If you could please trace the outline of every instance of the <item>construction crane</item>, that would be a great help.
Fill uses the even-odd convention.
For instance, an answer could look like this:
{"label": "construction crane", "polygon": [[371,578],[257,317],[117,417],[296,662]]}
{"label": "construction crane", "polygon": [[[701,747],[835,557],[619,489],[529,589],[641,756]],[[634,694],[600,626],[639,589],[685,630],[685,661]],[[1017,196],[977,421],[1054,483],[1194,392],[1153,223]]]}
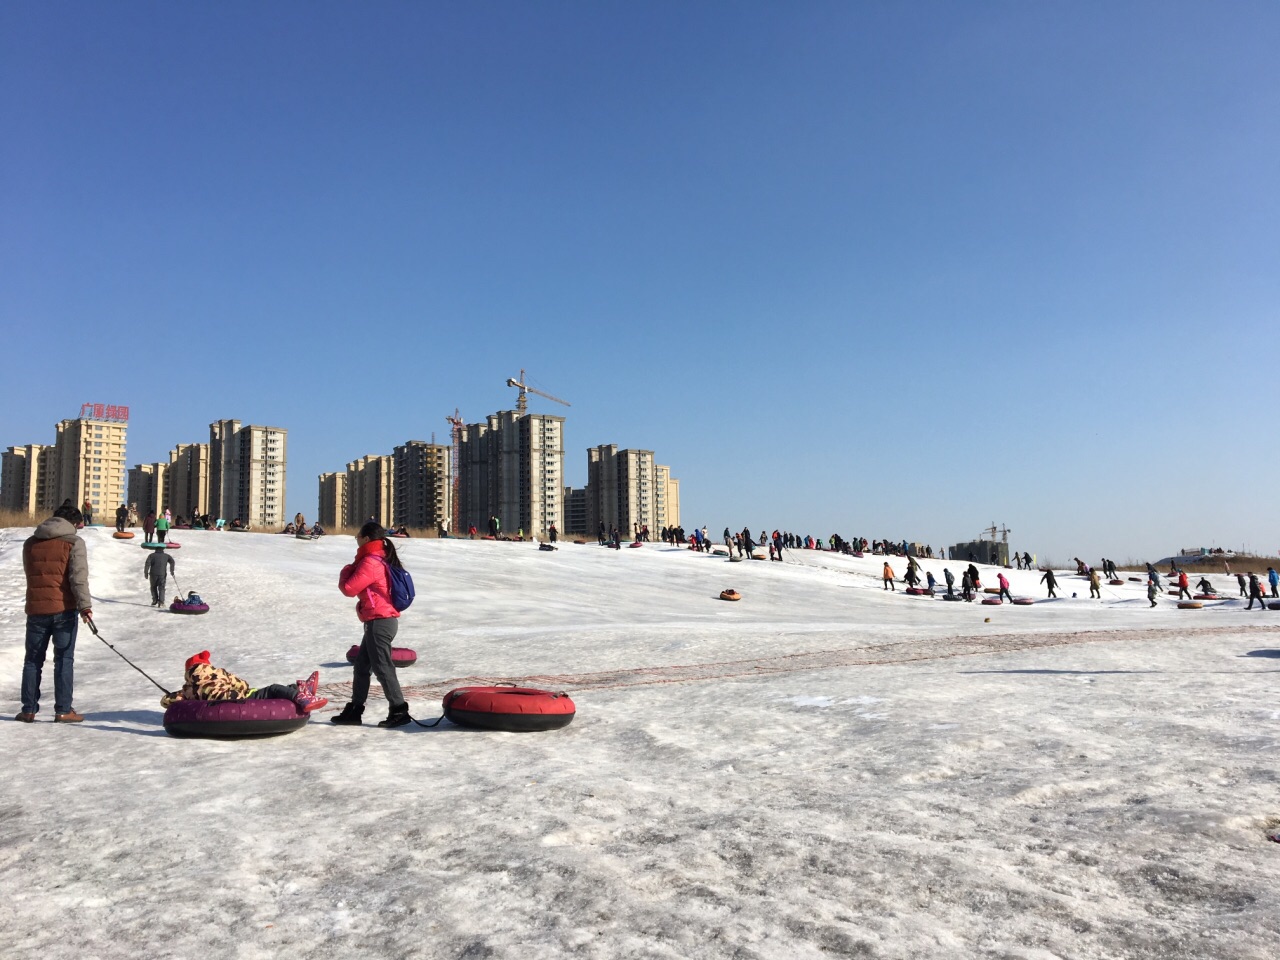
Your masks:
{"label": "construction crane", "polygon": [[460,489],[460,470],[462,431],[464,426],[464,421],[461,417],[459,409],[455,408],[454,414],[445,418],[451,426],[452,448],[450,468],[452,493],[451,498],[452,504],[451,527],[453,535],[458,535],[461,520]]}
{"label": "construction crane", "polygon": [[568,402],[530,386],[525,383],[525,371],[522,367],[519,379],[511,378],[506,379],[506,385],[519,388],[516,408],[518,413],[523,414],[527,413],[527,391],[566,406],[572,405]]}
{"label": "construction crane", "polygon": [[995,542],[998,535],[1002,536],[1002,541],[1007,544],[1008,542],[1008,534],[1013,531],[1002,525],[998,528],[993,520],[992,525],[982,531],[983,536],[989,535],[990,540]]}

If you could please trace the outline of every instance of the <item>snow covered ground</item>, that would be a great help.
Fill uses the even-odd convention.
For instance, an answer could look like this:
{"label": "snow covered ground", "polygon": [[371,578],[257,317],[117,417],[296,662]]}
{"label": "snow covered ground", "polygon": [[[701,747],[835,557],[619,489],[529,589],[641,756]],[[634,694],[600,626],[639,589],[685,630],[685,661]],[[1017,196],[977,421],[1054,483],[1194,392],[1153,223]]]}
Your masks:
{"label": "snow covered ground", "polygon": [[[0,952],[7,958],[381,957],[912,958],[1267,958],[1280,956],[1280,844],[1266,840],[1279,824],[1280,612],[1245,612],[1240,600],[1179,612],[1168,598],[1151,611],[1139,583],[1104,589],[1104,601],[1089,601],[1086,582],[1064,575],[1065,599],[1022,607],[950,603],[883,592],[879,559],[792,552],[785,563],[737,562],[654,545],[617,551],[565,543],[553,554],[529,544],[420,540],[397,542],[419,588],[396,644],[417,649],[419,664],[401,672],[415,717],[436,718],[442,693],[476,679],[515,679],[570,692],[579,711],[569,728],[539,735],[329,725],[351,677],[343,654],[360,636],[352,602],[335,589],[353,540],[177,531],[177,588],[201,592],[212,612],[184,618],[149,608],[141,549],[97,527],[86,531],[97,622],[105,639],[168,687],[180,684],[184,659],[201,650],[251,683],[290,682],[318,667],[332,705],[299,733],[258,741],[177,740],[163,733],[158,690],[83,628],[77,646],[76,707],[88,717],[80,726],[52,725],[52,663],[46,666],[40,723],[16,724],[23,645],[21,543],[30,530],[0,530],[0,681],[6,706],[0,746],[9,773],[0,788]],[[1015,593],[1043,597],[1037,574],[1009,571]],[[716,599],[727,586],[744,594],[737,604]]]}

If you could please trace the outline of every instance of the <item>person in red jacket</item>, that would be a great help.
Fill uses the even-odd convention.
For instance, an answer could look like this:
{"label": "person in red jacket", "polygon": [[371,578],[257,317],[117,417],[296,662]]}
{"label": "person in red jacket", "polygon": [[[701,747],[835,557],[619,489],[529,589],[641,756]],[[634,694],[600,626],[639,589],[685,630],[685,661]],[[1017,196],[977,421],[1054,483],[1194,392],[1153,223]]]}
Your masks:
{"label": "person in red jacket", "polygon": [[1190,600],[1192,597],[1189,587],[1189,579],[1185,570],[1180,570],[1178,577],[1178,581],[1179,591],[1178,598]]}
{"label": "person in red jacket", "polygon": [[344,725],[360,725],[369,690],[371,673],[377,677],[389,704],[389,716],[377,725],[384,727],[395,727],[410,723],[409,711],[397,679],[392,658],[392,644],[397,632],[400,613],[392,604],[389,565],[401,566],[395,547],[384,535],[384,529],[380,522],[371,519],[361,527],[356,539],[358,549],[354,562],[344,567],[339,578],[339,588],[345,596],[358,598],[357,615],[364,626],[359,652],[355,660],[351,700],[339,715],[331,718],[333,723]]}
{"label": "person in red jacket", "polygon": [[50,641],[54,647],[55,722],[76,723],[85,719],[73,709],[74,651],[78,625],[77,615],[87,623],[92,619],[86,545],[76,534],[76,528],[82,521],[82,514],[73,506],[64,503],[50,518],[39,525],[23,546],[22,555],[27,584],[25,612],[27,616],[26,647],[21,686],[22,710],[14,717],[18,722],[33,723],[39,710],[41,676]]}

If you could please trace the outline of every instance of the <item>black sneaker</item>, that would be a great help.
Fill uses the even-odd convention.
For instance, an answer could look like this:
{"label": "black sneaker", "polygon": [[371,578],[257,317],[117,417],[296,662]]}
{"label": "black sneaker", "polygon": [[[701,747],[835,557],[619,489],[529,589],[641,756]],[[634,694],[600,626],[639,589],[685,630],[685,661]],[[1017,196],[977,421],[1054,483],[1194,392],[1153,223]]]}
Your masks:
{"label": "black sneaker", "polygon": [[341,713],[330,718],[332,723],[342,725],[362,725],[362,715],[365,707],[348,703],[344,708]]}

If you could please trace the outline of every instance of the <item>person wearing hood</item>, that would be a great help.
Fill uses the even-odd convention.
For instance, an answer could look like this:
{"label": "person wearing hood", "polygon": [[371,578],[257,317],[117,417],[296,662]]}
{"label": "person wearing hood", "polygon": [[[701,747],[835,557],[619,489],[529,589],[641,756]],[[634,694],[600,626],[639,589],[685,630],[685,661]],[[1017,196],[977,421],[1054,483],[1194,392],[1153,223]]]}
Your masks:
{"label": "person wearing hood", "polygon": [[165,602],[167,578],[169,572],[174,572],[176,577],[175,561],[166,549],[152,549],[144,564],[143,575],[150,581],[151,595],[151,606],[163,607]]}
{"label": "person wearing hood", "polygon": [[73,709],[74,651],[79,619],[91,624],[92,613],[86,545],[76,534],[76,527],[83,519],[79,509],[64,504],[25,541],[22,552],[26,586],[26,646],[21,685],[21,710],[14,719],[27,723],[34,722],[39,709],[42,670],[51,641],[54,648],[54,722],[80,723],[85,718]]}
{"label": "person wearing hood", "polygon": [[1046,584],[1047,588],[1047,596],[1050,598],[1056,598],[1056,578],[1052,569],[1047,569],[1042,577],[1040,582]]}
{"label": "person wearing hood", "polygon": [[331,722],[342,725],[360,725],[369,691],[371,674],[377,676],[389,705],[389,716],[378,724],[382,727],[394,727],[408,724],[411,720],[395,671],[392,655],[392,643],[397,632],[400,613],[392,603],[390,565],[401,566],[395,547],[385,537],[380,523],[371,519],[361,527],[356,539],[357,549],[355,560],[342,569],[339,579],[339,589],[345,596],[358,598],[356,613],[363,626],[363,636],[355,662],[351,699],[340,714],[331,718]]}
{"label": "person wearing hood", "polygon": [[253,699],[286,699],[294,702],[300,714],[309,713],[326,705],[329,701],[317,694],[319,671],[313,672],[309,678],[288,685],[272,684],[259,688],[252,688],[247,682],[226,670],[211,665],[209,651],[202,651],[185,661],[184,686],[177,692],[164,694],[160,706],[167,708],[174,703],[183,700],[230,701]]}

